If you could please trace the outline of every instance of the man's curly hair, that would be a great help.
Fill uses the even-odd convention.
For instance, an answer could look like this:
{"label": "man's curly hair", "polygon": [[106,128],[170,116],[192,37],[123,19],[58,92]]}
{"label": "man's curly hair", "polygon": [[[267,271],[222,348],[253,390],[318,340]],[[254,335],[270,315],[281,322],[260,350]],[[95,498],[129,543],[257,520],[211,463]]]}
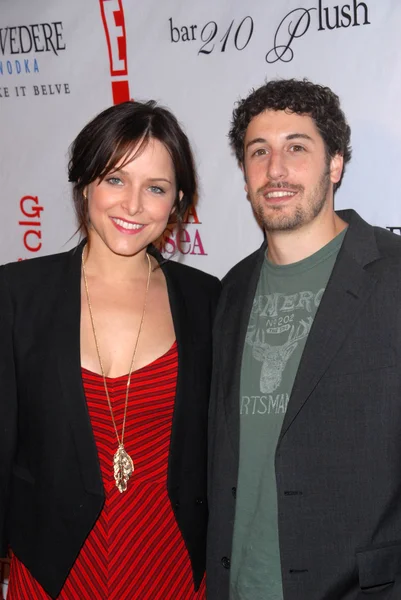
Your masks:
{"label": "man's curly hair", "polygon": [[229,136],[230,143],[240,164],[244,163],[244,141],[247,128],[253,118],[266,110],[284,110],[302,115],[307,115],[312,118],[323,139],[328,158],[332,158],[337,154],[343,155],[344,169],[340,180],[334,187],[334,191],[340,186],[345,167],[351,158],[350,129],[340,105],[339,97],[329,88],[304,80],[288,79],[286,80],[272,80],[255,90],[246,98],[238,102],[233,114]]}

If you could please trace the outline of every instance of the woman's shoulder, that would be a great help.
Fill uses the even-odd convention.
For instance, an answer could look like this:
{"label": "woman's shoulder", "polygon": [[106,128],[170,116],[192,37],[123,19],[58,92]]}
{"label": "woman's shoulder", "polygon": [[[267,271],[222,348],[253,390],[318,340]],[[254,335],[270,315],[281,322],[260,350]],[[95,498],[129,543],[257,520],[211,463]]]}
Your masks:
{"label": "woman's shoulder", "polygon": [[166,260],[161,265],[164,271],[181,280],[188,286],[192,285],[213,289],[220,289],[221,285],[220,280],[215,276],[199,269],[188,265],[171,260]]}
{"label": "woman's shoulder", "polygon": [[55,278],[59,277],[63,270],[63,266],[68,263],[68,259],[78,248],[72,250],[28,259],[15,262],[11,262],[4,265],[0,266],[0,272],[1,278],[6,280],[8,284],[14,287],[30,287],[33,283],[35,286],[45,284],[47,281],[50,285]]}
{"label": "woman's shoulder", "polygon": [[219,292],[221,288],[221,282],[217,277],[194,267],[176,261],[171,259],[166,259],[161,253],[152,243],[148,248],[148,252],[155,258],[166,275],[172,277],[188,286],[192,285],[207,288],[214,291],[216,290]]}
{"label": "woman's shoulder", "polygon": [[170,260],[160,264],[163,270],[167,279],[168,288],[172,287],[179,291],[180,295],[185,299],[187,306],[190,306],[193,316],[193,323],[197,322],[199,326],[208,328],[213,321],[217,305],[221,291],[221,283],[218,278],[201,270],[194,267]]}

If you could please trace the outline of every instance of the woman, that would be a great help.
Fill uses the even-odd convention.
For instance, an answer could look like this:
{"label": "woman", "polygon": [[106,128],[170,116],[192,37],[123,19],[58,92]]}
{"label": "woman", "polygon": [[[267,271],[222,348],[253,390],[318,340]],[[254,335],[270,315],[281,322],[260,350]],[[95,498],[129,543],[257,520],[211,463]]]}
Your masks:
{"label": "woman", "polygon": [[172,114],[154,103],[127,102],[104,111],[83,129],[72,145],[69,174],[74,186],[74,201],[80,229],[86,239],[70,252],[8,265],[0,269],[0,457],[0,540],[3,554],[8,543],[13,551],[8,600],[55,598],[65,599],[199,599],[205,597],[203,577],[207,512],[206,499],[206,427],[211,355],[210,330],[220,284],[217,279],[190,267],[163,260],[153,245],[172,218],[180,220],[194,199],[196,180],[189,142]]}

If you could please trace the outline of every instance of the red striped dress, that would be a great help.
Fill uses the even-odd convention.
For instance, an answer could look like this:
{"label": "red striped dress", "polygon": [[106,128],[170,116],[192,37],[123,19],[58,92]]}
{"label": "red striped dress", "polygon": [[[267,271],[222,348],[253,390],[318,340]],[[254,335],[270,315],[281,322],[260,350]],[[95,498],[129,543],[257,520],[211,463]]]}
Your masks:
{"label": "red striped dress", "polygon": [[[116,487],[113,474],[113,455],[118,447],[104,389],[102,377],[82,368],[82,378],[101,468],[105,492],[105,503],[97,522],[87,538],[58,598],[64,600],[205,600],[205,580],[195,594],[189,556],[175,519],[167,493],[167,464],[176,386],[178,359],[176,342],[167,353],[150,364],[133,373],[130,388],[124,446],[134,461],[135,471],[128,483],[128,490],[121,494]],[[42,600],[50,598],[15,555],[11,565],[8,600]],[[109,394],[119,432],[121,431],[125,401],[127,377],[107,378]]]}

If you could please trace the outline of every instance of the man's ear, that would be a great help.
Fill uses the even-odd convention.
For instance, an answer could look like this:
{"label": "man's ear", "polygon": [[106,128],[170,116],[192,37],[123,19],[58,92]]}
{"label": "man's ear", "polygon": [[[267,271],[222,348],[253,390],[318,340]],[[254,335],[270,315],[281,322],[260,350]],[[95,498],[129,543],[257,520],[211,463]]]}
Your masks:
{"label": "man's ear", "polygon": [[239,165],[244,177],[245,184],[244,187],[246,194],[248,194],[248,188],[246,174],[245,168],[243,163],[241,162],[240,161]]}
{"label": "man's ear", "polygon": [[333,184],[335,184],[339,182],[341,178],[343,170],[344,161],[343,160],[343,156],[339,154],[335,154],[330,160],[330,179]]}

